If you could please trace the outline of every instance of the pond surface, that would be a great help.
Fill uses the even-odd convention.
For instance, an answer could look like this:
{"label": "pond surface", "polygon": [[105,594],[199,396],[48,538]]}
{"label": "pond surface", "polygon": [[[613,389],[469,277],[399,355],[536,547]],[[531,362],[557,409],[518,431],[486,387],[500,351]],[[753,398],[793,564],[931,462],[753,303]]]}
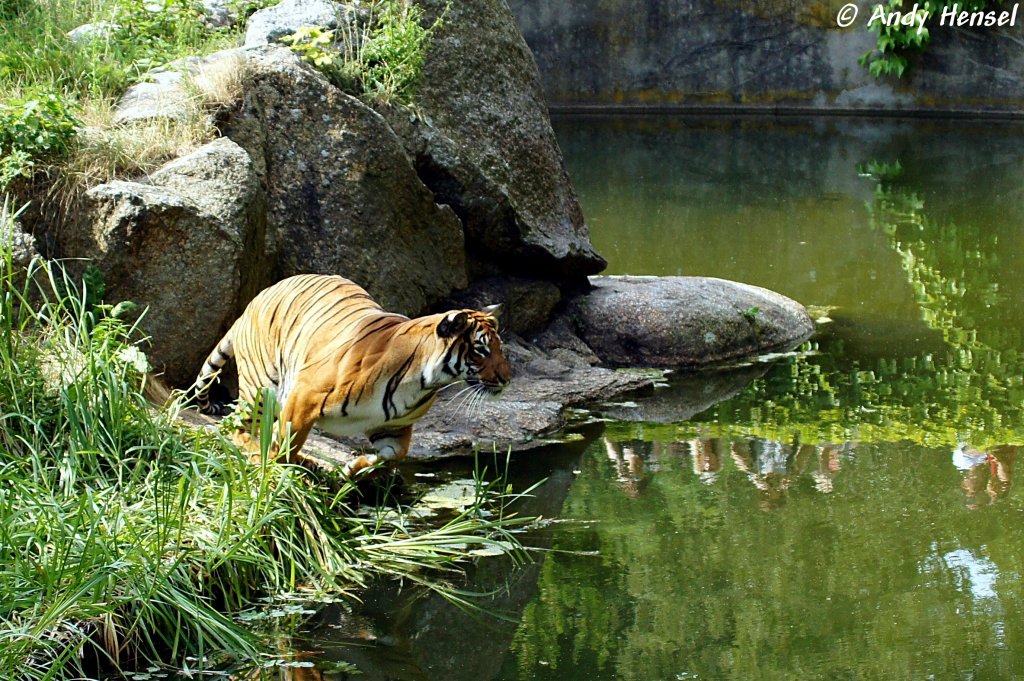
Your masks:
{"label": "pond surface", "polygon": [[[958,122],[584,117],[555,119],[556,129],[598,250],[609,259],[609,273],[719,276],[772,288],[809,306],[819,321],[818,333],[798,354],[721,373],[680,376],[653,394],[600,408],[608,422],[590,425],[576,443],[515,458],[512,471],[520,483],[549,478],[524,511],[558,519],[533,539],[550,550],[524,569],[486,562],[474,573],[472,588],[498,590],[486,606],[508,618],[469,616],[435,597],[419,598],[383,589],[356,612],[325,610],[308,628],[323,661],[346,660],[361,669],[360,679],[637,679],[1004,679],[1024,677],[1024,497],[1012,474],[1024,435],[1024,288],[1018,276],[1024,265],[1024,126]],[[441,479],[466,475],[457,463],[427,470]]]}

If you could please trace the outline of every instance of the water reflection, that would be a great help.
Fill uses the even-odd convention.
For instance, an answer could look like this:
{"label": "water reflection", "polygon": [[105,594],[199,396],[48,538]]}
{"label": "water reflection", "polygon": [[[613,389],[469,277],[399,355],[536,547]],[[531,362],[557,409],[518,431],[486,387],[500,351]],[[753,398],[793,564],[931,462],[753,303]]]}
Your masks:
{"label": "water reflection", "polygon": [[784,492],[791,487],[795,478],[802,475],[811,477],[817,491],[828,494],[833,491],[833,479],[840,469],[840,450],[853,450],[853,442],[842,445],[792,445],[761,439],[752,439],[733,444],[731,455],[738,468],[747,473],[749,479],[762,494],[762,509],[769,510],[782,502]]}
{"label": "water reflection", "polygon": [[990,448],[987,452],[970,448],[966,443],[960,443],[953,453],[953,464],[962,474],[961,488],[964,492],[967,509],[976,510],[1009,494],[1013,471],[1019,447],[1018,445],[1000,445]]}
{"label": "water reflection", "polygon": [[692,472],[705,485],[715,485],[729,458],[738,470],[746,474],[748,479],[761,494],[761,509],[771,510],[782,504],[787,492],[799,477],[809,478],[818,492],[827,494],[833,491],[833,480],[841,468],[841,455],[855,450],[855,443],[813,445],[781,442],[755,437],[735,440],[721,437],[698,437],[680,442],[621,440],[604,437],[602,441],[608,459],[614,468],[616,482],[628,497],[640,497],[667,458],[689,460]]}
{"label": "water reflection", "polygon": [[[602,438],[589,449],[563,510],[563,517],[587,522],[580,529],[559,534],[540,571],[537,596],[527,605],[513,644],[514,660],[505,666],[501,679],[670,679],[683,672],[705,678],[977,678],[1009,678],[1024,671],[1024,660],[1013,643],[1024,643],[1020,573],[1024,549],[1012,520],[1024,511],[1021,501],[1006,488],[998,505],[972,511],[965,507],[959,470],[950,464],[950,452],[906,443],[808,445],[765,438],[708,436],[692,424],[672,442],[641,440],[649,424],[636,424],[630,437]],[[976,464],[996,476],[1016,447],[998,447]],[[598,557],[573,553],[598,550]]]}
{"label": "water reflection", "polygon": [[[607,458],[613,464],[617,484],[626,495],[634,498],[642,495],[667,458],[688,460],[693,474],[705,485],[714,485],[725,468],[727,458],[746,477],[760,493],[761,510],[774,510],[784,502],[786,494],[799,478],[808,478],[817,492],[825,494],[833,493],[835,479],[843,465],[843,459],[854,455],[857,446],[854,442],[819,444],[786,443],[763,438],[696,437],[685,441],[670,442],[614,439],[603,437],[602,442]],[[960,473],[960,488],[964,495],[966,509],[976,510],[1006,497],[1010,493],[1013,471],[1020,445],[998,445],[983,451],[971,448],[967,443],[961,443],[952,451],[952,464]]]}
{"label": "water reflection", "polygon": [[984,556],[975,555],[972,551],[965,549],[956,549],[943,555],[942,560],[946,567],[962,575],[961,581],[965,583],[966,587],[961,589],[969,592],[975,602],[980,604],[996,599],[997,595],[995,587],[999,575],[997,567],[994,562]]}
{"label": "water reflection", "polygon": [[528,605],[515,640],[517,668],[502,678],[719,678],[998,679],[1024,676],[1024,540],[1016,531],[1024,502],[1011,483],[1024,428],[1024,292],[1017,273],[1024,258],[1023,128],[857,121],[788,122],[613,120],[594,121],[562,120],[559,131],[597,243],[614,273],[711,275],[766,285],[822,310],[830,318],[803,354],[783,360],[746,385],[703,409],[673,411],[674,394],[605,411],[616,419],[584,460],[562,513],[592,529],[559,536],[556,549],[601,551],[597,562],[562,553],[550,555],[541,571],[538,597]]}

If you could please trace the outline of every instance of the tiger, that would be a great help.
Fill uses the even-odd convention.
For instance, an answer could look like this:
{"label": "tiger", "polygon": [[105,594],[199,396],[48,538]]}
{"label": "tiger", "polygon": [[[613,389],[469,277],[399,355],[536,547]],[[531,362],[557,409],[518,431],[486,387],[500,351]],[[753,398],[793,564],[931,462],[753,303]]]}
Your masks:
{"label": "tiger", "polygon": [[[210,353],[193,385],[196,404],[203,413],[217,413],[207,394],[223,367],[234,357],[238,376],[238,406],[255,404],[262,388],[273,388],[280,406],[271,454],[278,455],[281,445],[288,443],[282,460],[314,468],[319,464],[301,451],[313,427],[338,436],[366,435],[377,454],[359,456],[343,468],[343,476],[350,477],[382,460],[394,467],[409,451],[414,424],[428,412],[441,388],[464,379],[471,390],[497,397],[512,380],[498,332],[501,304],[476,309],[460,309],[413,318],[383,310],[361,286],[339,275],[304,274],[286,278],[258,293]],[[247,430],[237,430],[234,436],[235,442],[253,451],[257,445]]]}

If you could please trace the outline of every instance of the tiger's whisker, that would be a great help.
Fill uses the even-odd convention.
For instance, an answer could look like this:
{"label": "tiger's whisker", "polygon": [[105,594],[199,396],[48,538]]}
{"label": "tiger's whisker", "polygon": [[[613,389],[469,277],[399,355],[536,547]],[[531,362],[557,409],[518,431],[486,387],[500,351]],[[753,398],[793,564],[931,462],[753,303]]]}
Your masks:
{"label": "tiger's whisker", "polygon": [[[463,396],[467,393],[472,390],[473,386],[469,385],[464,385],[462,390],[461,390],[453,396],[452,396],[450,400],[453,404],[457,404],[461,398],[465,399]],[[460,384],[452,384],[455,385],[462,385]]]}
{"label": "tiger's whisker", "polygon": [[437,394],[440,394],[448,390],[450,390],[456,387],[461,387],[464,389],[468,387],[465,383],[460,381],[461,382],[450,383],[443,386],[437,389]]}
{"label": "tiger's whisker", "polygon": [[457,409],[468,417],[472,415],[474,401],[480,389],[480,384],[473,384],[468,386],[465,391],[460,392],[462,398]]}
{"label": "tiger's whisker", "polygon": [[464,393],[464,395],[460,403],[460,408],[465,415],[469,416],[471,412],[470,408],[476,394],[477,389],[477,385],[471,385]]}

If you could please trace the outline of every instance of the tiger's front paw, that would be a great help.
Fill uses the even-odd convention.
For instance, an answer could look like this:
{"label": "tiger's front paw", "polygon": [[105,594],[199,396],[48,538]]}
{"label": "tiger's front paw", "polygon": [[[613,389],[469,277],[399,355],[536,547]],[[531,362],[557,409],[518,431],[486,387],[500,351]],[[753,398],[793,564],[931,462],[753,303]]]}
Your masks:
{"label": "tiger's front paw", "polygon": [[342,470],[343,476],[348,479],[352,479],[363,471],[374,466],[379,458],[375,455],[361,455],[345,465]]}

